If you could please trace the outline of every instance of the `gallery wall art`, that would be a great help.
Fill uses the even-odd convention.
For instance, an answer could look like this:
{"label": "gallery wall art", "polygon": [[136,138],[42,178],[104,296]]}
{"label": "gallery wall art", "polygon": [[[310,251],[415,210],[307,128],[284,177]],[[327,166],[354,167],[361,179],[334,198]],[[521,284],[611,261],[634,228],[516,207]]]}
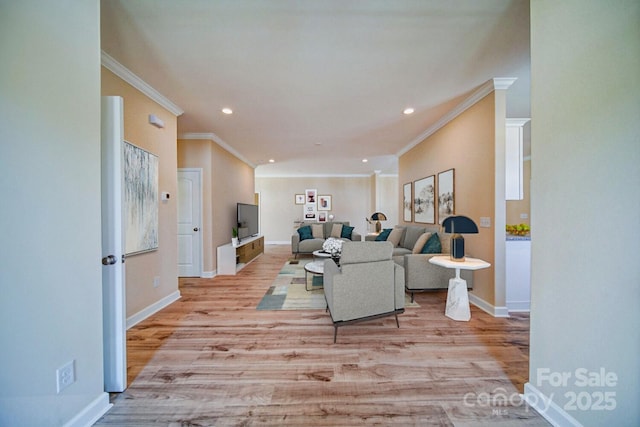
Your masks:
{"label": "gallery wall art", "polygon": [[414,186],[414,221],[417,223],[424,223],[435,224],[435,176],[431,174],[431,176],[415,181]]}
{"label": "gallery wall art", "polygon": [[125,254],[130,255],[158,249],[158,157],[153,154],[125,141],[123,149],[124,155],[124,188],[125,232],[126,237]]}

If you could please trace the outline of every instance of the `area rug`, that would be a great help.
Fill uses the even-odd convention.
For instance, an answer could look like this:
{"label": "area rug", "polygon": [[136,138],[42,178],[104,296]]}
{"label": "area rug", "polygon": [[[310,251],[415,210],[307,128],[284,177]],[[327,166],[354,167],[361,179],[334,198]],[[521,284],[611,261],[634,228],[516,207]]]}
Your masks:
{"label": "area rug", "polygon": [[[312,262],[312,259],[288,260],[256,308],[258,310],[295,310],[326,309],[326,303],[323,290],[323,280],[322,276],[308,273],[308,282],[305,289],[305,274],[304,265],[308,262]],[[410,297],[405,294],[405,308],[420,307],[416,302],[410,302]]]}

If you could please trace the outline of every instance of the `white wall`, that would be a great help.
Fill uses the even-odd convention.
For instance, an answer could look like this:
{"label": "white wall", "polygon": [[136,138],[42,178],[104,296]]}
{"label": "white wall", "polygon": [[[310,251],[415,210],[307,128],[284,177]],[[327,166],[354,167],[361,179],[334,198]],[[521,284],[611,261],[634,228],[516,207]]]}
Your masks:
{"label": "white wall", "polygon": [[[304,194],[306,189],[317,189],[319,195],[331,195],[333,209],[330,213],[335,214],[335,221],[349,221],[356,231],[363,236],[367,234],[368,225],[365,219],[373,213],[371,206],[375,206],[372,179],[368,177],[310,177],[276,178],[256,177],[256,192],[261,193],[261,211],[262,231],[266,242],[291,242],[291,236],[294,232],[294,221],[303,219],[303,206],[294,204],[294,194]],[[391,227],[397,223],[393,221],[397,214],[399,208],[394,206],[398,203],[397,177],[384,176],[378,179],[381,183],[379,194],[381,199],[379,206],[388,210],[382,210],[385,214],[389,215],[390,221],[383,222],[383,226]]]}
{"label": "white wall", "polygon": [[[85,409],[87,418],[74,418],[80,425],[106,408],[109,396],[103,392],[100,220],[100,84],[99,1],[2,1],[0,5],[0,192],[2,198],[0,218],[0,376],[0,426],[58,426],[68,422]],[[72,360],[76,361],[76,382],[56,395],[56,369]]]}
{"label": "white wall", "polygon": [[[640,1],[573,1],[533,0],[531,4],[532,54],[532,179],[531,183],[532,255],[530,371],[529,383],[560,407],[559,416],[569,415],[586,426],[640,426],[640,331],[640,219],[640,24]],[[576,368],[599,374],[601,369],[618,376],[615,385],[604,387],[576,385]],[[615,393],[602,405],[616,407],[612,410],[570,409],[570,396],[581,396],[580,405],[594,403],[605,392]],[[569,373],[565,386],[553,384],[538,375],[545,373]]]}

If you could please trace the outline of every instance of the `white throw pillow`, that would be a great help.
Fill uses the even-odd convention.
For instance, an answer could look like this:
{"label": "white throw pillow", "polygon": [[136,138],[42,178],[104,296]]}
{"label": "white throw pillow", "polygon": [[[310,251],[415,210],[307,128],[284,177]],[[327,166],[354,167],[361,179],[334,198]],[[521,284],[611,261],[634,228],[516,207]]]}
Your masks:
{"label": "white throw pillow", "polygon": [[333,223],[331,232],[330,237],[340,238],[341,236],[343,225],[344,224],[334,224]]}
{"label": "white throw pillow", "polygon": [[387,241],[392,242],[394,246],[394,247],[398,247],[404,231],[404,228],[394,228],[389,235],[387,239]]}
{"label": "white throw pillow", "polygon": [[425,232],[418,238],[412,250],[413,255],[414,254],[419,254],[426,243],[431,236],[432,232]]}
{"label": "white throw pillow", "polygon": [[312,232],[313,238],[324,239],[323,226],[322,224],[312,224]]}

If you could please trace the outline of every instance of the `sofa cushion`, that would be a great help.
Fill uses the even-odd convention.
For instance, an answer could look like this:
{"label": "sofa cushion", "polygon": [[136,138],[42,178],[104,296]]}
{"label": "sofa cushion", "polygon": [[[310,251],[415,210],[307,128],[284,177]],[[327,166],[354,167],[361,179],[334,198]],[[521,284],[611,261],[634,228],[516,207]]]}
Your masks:
{"label": "sofa cushion", "polygon": [[438,233],[433,233],[429,238],[426,243],[422,249],[420,253],[424,254],[437,253],[437,254],[442,253],[442,248]]}
{"label": "sofa cushion", "polygon": [[388,237],[392,230],[393,229],[385,229],[380,232],[380,234],[376,237],[375,241],[386,241]]}
{"label": "sofa cushion", "polygon": [[303,226],[298,229],[297,231],[300,237],[300,241],[303,241],[307,239],[312,239],[313,237],[311,227],[307,225],[308,226]]}
{"label": "sofa cushion", "polygon": [[403,236],[405,229],[404,227],[394,227],[388,237],[387,240],[393,243],[394,247],[398,247],[401,240]]}
{"label": "sofa cushion", "polygon": [[323,239],[324,237],[323,226],[320,224],[312,224],[311,226],[313,238],[319,239]]}
{"label": "sofa cushion", "polygon": [[411,251],[414,247],[417,240],[424,232],[429,231],[424,228],[426,227],[414,226],[406,226],[406,230],[404,234],[404,237],[400,243],[400,246],[405,248]]}
{"label": "sofa cushion", "polygon": [[338,238],[342,237],[343,224],[333,224],[332,227],[330,234],[330,237]]}
{"label": "sofa cushion", "polygon": [[413,255],[414,254],[419,254],[425,245],[432,234],[431,232],[425,232],[419,237],[414,246],[412,250]]}
{"label": "sofa cushion", "polygon": [[346,225],[342,225],[341,233],[340,236],[341,238],[345,238],[351,240],[352,240],[352,233],[355,227],[350,226]]}

